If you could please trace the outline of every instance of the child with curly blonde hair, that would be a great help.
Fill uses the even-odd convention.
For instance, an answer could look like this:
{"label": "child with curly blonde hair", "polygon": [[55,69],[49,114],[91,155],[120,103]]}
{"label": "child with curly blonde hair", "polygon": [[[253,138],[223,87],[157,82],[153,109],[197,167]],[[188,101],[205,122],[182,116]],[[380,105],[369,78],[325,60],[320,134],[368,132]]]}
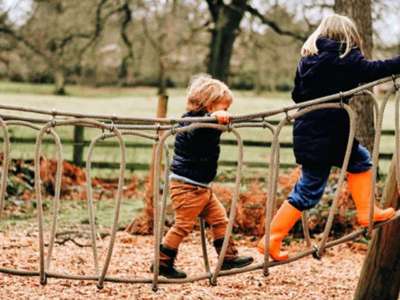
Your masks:
{"label": "child with curly blonde hair", "polygon": [[[194,227],[197,217],[203,218],[211,227],[211,231],[217,253],[220,253],[228,223],[228,219],[224,208],[214,194],[210,183],[216,175],[220,150],[220,141],[221,131],[210,128],[201,128],[177,134],[175,141],[175,152],[171,166],[170,185],[170,193],[175,216],[175,222],[164,238],[160,248],[160,255],[159,274],[169,278],[186,278],[186,273],[174,268],[174,261],[178,252],[179,245]],[[233,101],[233,94],[224,83],[205,74],[200,74],[192,77],[188,88],[187,111],[181,118],[206,117],[213,116],[217,118],[219,124],[229,123],[230,115],[227,111]],[[232,238],[230,238],[224,261],[221,270],[244,267],[252,263],[253,257],[239,257]],[[179,123],[178,128],[188,126],[194,123]],[[153,271],[153,264],[150,270]]]}

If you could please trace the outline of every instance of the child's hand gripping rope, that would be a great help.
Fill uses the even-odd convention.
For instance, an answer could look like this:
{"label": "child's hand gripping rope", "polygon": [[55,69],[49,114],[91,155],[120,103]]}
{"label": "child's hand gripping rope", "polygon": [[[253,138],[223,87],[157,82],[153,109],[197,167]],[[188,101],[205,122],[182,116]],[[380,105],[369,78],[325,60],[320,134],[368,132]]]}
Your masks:
{"label": "child's hand gripping rope", "polygon": [[219,110],[212,113],[211,116],[213,116],[217,118],[218,124],[228,124],[230,119],[230,113],[226,112],[228,111]]}

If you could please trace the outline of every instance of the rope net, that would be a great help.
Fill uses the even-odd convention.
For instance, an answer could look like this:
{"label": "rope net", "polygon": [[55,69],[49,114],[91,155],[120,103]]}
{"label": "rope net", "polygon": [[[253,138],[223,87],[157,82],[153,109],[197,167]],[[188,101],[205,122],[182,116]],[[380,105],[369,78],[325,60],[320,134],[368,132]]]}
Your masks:
{"label": "rope net", "polygon": [[[32,271],[0,267],[0,272],[20,276],[39,276],[41,285],[47,284],[47,278],[56,278],[97,281],[97,288],[103,288],[104,282],[135,283],[151,283],[153,290],[157,290],[159,284],[192,282],[207,279],[215,286],[219,277],[262,269],[264,274],[268,276],[270,267],[286,264],[310,255],[321,259],[325,249],[352,240],[362,235],[370,237],[373,229],[381,227],[400,218],[400,210],[389,220],[373,224],[373,218],[378,160],[383,117],[386,105],[391,95],[395,94],[395,131],[396,149],[395,154],[397,187],[400,191],[400,132],[399,123],[400,91],[395,82],[399,75],[366,84],[349,91],[277,109],[232,116],[229,125],[218,125],[213,117],[182,119],[154,118],[91,114],[40,109],[0,104],[0,109],[6,110],[8,114],[0,113],[0,124],[4,137],[0,195],[0,223],[3,215],[8,173],[10,165],[10,139],[7,125],[14,125],[28,127],[38,131],[35,147],[34,163],[39,247],[39,265],[37,271]],[[199,128],[212,128],[226,132],[232,132],[236,138],[238,150],[237,172],[228,225],[220,255],[216,267],[211,271],[207,253],[204,221],[200,221],[201,239],[205,270],[203,274],[183,279],[167,279],[158,275],[160,251],[159,244],[161,243],[166,213],[166,205],[168,196],[170,156],[166,139],[172,135]],[[268,257],[270,226],[276,205],[276,199],[280,161],[280,149],[279,138],[283,125],[311,111],[325,108],[336,109],[343,109],[348,113],[350,120],[350,130],[345,158],[341,170],[338,184],[322,239],[318,245],[313,245],[311,241],[305,212],[302,217],[303,230],[307,248],[283,261],[270,261]],[[124,278],[107,276],[107,271],[111,261],[116,237],[125,174],[126,154],[124,139],[127,134],[153,140],[156,146],[154,181],[154,270],[152,278]],[[86,163],[87,200],[89,209],[89,219],[94,265],[94,275],[61,274],[51,270],[51,262],[57,227],[57,220],[60,200],[63,153],[61,141],[54,128],[71,125],[103,129],[102,133],[93,139],[89,147]],[[265,226],[266,240],[264,261],[239,269],[223,271],[221,269],[232,231],[238,199],[243,169],[243,142],[239,132],[240,128],[268,128],[273,136],[271,147],[269,176],[268,195]],[[333,241],[327,242],[337,208],[341,187],[345,177],[355,133],[354,114],[350,107],[342,101],[344,97],[348,98],[359,94],[367,94],[373,99],[375,112],[375,126],[374,149],[372,156],[372,179],[369,222],[368,228],[360,228],[351,233]],[[102,267],[99,263],[91,178],[92,157],[95,146],[103,139],[117,138],[120,150],[120,165],[116,201],[110,237],[105,260]],[[45,255],[43,210],[42,205],[40,169],[40,159],[42,140],[46,133],[52,136],[56,145],[57,157],[55,196],[48,249]],[[392,80],[394,84],[380,104],[375,97],[368,89],[374,86]],[[161,201],[159,192],[160,184],[160,169],[163,147],[165,156],[164,192]],[[282,113],[286,115],[275,128],[264,119]],[[20,116],[9,112],[26,112],[45,116]],[[193,124],[177,129],[176,124],[182,121]],[[162,125],[144,125],[143,123],[158,123]],[[122,122],[135,122],[134,126]],[[142,131],[155,131],[154,135]],[[160,130],[165,132],[158,136]]]}

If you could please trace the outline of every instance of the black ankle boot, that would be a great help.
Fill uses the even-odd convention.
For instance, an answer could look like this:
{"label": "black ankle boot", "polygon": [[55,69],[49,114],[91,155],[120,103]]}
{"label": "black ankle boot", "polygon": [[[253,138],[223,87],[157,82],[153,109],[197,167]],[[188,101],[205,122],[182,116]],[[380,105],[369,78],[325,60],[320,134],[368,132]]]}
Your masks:
{"label": "black ankle boot", "polygon": [[[173,249],[163,246],[165,245],[160,244],[160,256],[159,271],[159,275],[165,276],[167,278],[173,278],[177,279],[182,278],[186,278],[186,273],[175,268],[174,266],[174,262],[177,255],[178,250],[177,249]],[[150,268],[151,272],[153,272],[154,268],[154,261]]]}
{"label": "black ankle boot", "polygon": [[[232,239],[233,238],[230,238],[229,243],[225,256],[225,258],[221,267],[221,270],[228,270],[236,268],[242,268],[246,266],[251,264],[254,260],[253,257],[246,257],[238,256],[238,252],[236,248]],[[222,238],[215,240],[213,243],[217,253],[220,254],[222,247],[224,239]]]}

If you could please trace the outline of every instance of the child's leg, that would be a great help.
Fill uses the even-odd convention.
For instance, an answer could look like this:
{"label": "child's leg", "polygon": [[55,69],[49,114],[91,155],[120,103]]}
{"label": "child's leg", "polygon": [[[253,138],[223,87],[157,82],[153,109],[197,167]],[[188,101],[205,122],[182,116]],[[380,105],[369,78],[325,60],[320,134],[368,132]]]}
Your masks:
{"label": "child's leg", "polygon": [[209,189],[187,184],[172,181],[170,185],[170,193],[175,216],[175,222],[164,238],[163,241],[163,245],[172,249],[177,249],[183,238],[187,236],[193,228],[197,218],[210,199],[210,193]]}
{"label": "child's leg", "polygon": [[210,193],[211,195],[207,204],[203,209],[199,216],[207,222],[211,227],[211,231],[213,240],[218,240],[216,239],[224,238],[225,233],[227,228],[228,222],[227,214],[225,209],[221,203],[216,197],[211,188],[210,189]]}
{"label": "child's leg", "polygon": [[[313,170],[303,167],[302,170],[302,175],[300,179],[296,184],[290,194],[287,201],[284,202],[271,222],[270,233],[270,246],[269,253],[272,258],[278,261],[288,259],[288,252],[280,252],[280,250],[282,241],[300,217],[303,210],[309,209],[315,206],[320,200],[323,194],[325,186],[330,174],[330,169],[320,170]],[[265,234],[258,244],[258,249],[263,255],[265,252]]]}
{"label": "child's leg", "polygon": [[[200,217],[206,221],[211,227],[212,236],[214,241],[213,243],[216,250],[219,256],[223,243],[228,223],[228,219],[226,214],[226,210],[220,202],[212,192],[212,189],[210,189],[211,193],[210,201],[204,208],[200,215]],[[226,252],[224,261],[222,266],[222,270],[228,270],[234,268],[240,268],[248,265],[253,262],[253,257],[244,257],[238,256],[238,252],[235,246],[232,238],[230,238],[228,247]]]}
{"label": "child's leg", "polygon": [[[356,152],[352,153],[349,163],[347,177],[350,191],[358,212],[358,221],[362,226],[367,227],[369,223],[370,197],[371,197],[371,171],[372,165],[370,162],[370,156],[368,151],[363,146],[359,146]],[[383,210],[375,206],[374,210],[373,219],[374,222],[379,221],[383,221],[391,218],[395,213],[394,209],[390,208]]]}
{"label": "child's leg", "polygon": [[[192,185],[172,181],[170,185],[170,193],[175,214],[175,223],[164,238],[163,242],[160,246],[160,255],[159,274],[167,277],[168,278],[186,278],[186,273],[174,268],[174,261],[177,255],[179,245],[185,236],[186,237],[193,228],[196,220],[203,208],[207,203],[210,196],[208,189]],[[153,264],[150,269],[153,271]]]}

